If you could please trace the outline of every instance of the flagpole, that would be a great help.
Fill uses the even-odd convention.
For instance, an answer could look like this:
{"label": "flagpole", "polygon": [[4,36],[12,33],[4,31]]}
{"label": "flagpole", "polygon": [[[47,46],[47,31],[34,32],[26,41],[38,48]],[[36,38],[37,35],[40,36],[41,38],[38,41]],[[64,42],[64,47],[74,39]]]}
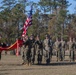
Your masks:
{"label": "flagpole", "polygon": [[26,20],[25,21],[23,28],[22,38],[23,37],[26,35],[28,28],[28,27],[32,25],[32,6],[31,4],[31,9],[29,14]]}
{"label": "flagpole", "polygon": [[19,47],[18,38],[16,42],[17,42],[17,44],[16,55],[17,56],[19,56]]}

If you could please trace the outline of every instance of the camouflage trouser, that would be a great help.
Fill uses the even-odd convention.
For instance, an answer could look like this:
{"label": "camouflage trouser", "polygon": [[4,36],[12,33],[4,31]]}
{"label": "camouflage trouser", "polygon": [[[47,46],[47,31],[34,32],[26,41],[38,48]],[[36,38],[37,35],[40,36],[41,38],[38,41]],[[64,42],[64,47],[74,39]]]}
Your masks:
{"label": "camouflage trouser", "polygon": [[31,48],[31,61],[33,65],[35,61],[35,49],[33,48]]}
{"label": "camouflage trouser", "polygon": [[50,62],[52,59],[52,54],[53,56],[52,50],[54,49],[50,48]]}
{"label": "camouflage trouser", "polygon": [[42,60],[42,50],[40,49],[38,49],[36,53],[37,54],[37,58],[38,64],[41,64]]}
{"label": "camouflage trouser", "polygon": [[57,61],[59,60],[59,51],[58,49],[56,53]]}
{"label": "camouflage trouser", "polygon": [[50,52],[48,50],[44,50],[44,57],[46,61],[46,64],[50,64]]}
{"label": "camouflage trouser", "polygon": [[74,50],[70,50],[70,61],[75,61],[75,51]]}
{"label": "camouflage trouser", "polygon": [[63,61],[64,60],[65,52],[63,49],[60,49],[60,60]]}
{"label": "camouflage trouser", "polygon": [[24,63],[29,64],[31,61],[31,51],[27,48],[25,48],[23,61]]}
{"label": "camouflage trouser", "polygon": [[50,64],[50,52],[47,52],[46,55],[46,64]]}
{"label": "camouflage trouser", "polygon": [[26,63],[27,59],[27,51],[23,51],[22,60],[23,58],[23,63]]}
{"label": "camouflage trouser", "polygon": [[57,51],[57,62],[58,60],[63,61],[64,59],[65,54],[64,50],[61,49]]}

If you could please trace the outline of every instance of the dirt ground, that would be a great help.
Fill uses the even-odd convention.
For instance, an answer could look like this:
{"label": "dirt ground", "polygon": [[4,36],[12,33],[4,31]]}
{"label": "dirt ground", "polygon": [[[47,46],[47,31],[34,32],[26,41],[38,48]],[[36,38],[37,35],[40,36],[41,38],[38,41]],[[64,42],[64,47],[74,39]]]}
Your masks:
{"label": "dirt ground", "polygon": [[23,65],[21,65],[22,61],[22,60],[21,56],[9,55],[10,54],[6,55],[2,54],[2,60],[0,62],[0,75],[76,75],[76,62],[69,62],[68,56],[65,61],[61,62],[56,62],[55,58],[56,59],[54,56],[52,62],[51,61],[50,65],[45,65],[45,63],[41,65],[35,65],[37,64],[29,66]]}

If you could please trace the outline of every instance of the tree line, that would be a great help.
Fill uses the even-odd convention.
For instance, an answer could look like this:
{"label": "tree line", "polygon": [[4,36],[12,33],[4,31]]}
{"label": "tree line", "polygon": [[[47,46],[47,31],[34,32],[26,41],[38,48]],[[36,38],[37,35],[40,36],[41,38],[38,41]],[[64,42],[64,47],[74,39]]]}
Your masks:
{"label": "tree line", "polygon": [[22,28],[29,12],[30,10],[30,5],[33,5],[33,11],[32,20],[32,24],[29,28],[27,33],[29,34],[29,35],[33,33],[34,35],[38,34],[41,35],[42,40],[43,39],[45,34],[50,34],[54,40],[57,37],[62,37],[66,39],[69,37],[76,37],[76,16],[75,12],[74,14],[69,14],[69,10],[66,9],[71,5],[68,1],[69,0],[40,0],[37,2],[32,1],[28,0],[2,0],[0,7],[0,35],[2,38],[0,41],[5,42],[11,43],[11,42],[13,43],[17,38],[21,37],[22,33]]}

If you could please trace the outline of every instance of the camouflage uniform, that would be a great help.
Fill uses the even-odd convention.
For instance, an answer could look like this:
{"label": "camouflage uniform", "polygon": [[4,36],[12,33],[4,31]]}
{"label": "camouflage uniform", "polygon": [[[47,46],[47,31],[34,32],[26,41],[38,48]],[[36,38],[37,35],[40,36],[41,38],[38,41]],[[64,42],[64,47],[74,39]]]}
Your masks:
{"label": "camouflage uniform", "polygon": [[42,50],[42,46],[43,48],[42,42],[39,37],[39,36],[36,37],[35,46],[36,52],[38,64],[41,64],[42,60],[43,51]]}
{"label": "camouflage uniform", "polygon": [[49,43],[50,49],[50,60],[51,62],[52,58],[53,52],[52,54],[53,48],[53,43],[52,39],[49,39]]}
{"label": "camouflage uniform", "polygon": [[24,44],[21,48],[21,52],[23,63],[22,64],[26,63],[25,62],[25,56],[24,55],[25,49]]}
{"label": "camouflage uniform", "polygon": [[64,42],[62,38],[61,41],[61,46],[60,57],[61,61],[63,61],[65,57],[65,40]]}
{"label": "camouflage uniform", "polygon": [[35,58],[35,41],[33,36],[31,36],[30,39],[30,43],[31,55],[31,63],[34,64]]}
{"label": "camouflage uniform", "polygon": [[72,61],[75,61],[75,56],[76,46],[76,42],[75,38],[73,38],[73,42],[72,49]]}
{"label": "camouflage uniform", "polygon": [[71,39],[70,37],[70,39],[67,43],[69,52],[70,61],[72,60],[73,50],[73,46],[72,48],[73,44],[73,41]]}
{"label": "camouflage uniform", "polygon": [[30,45],[30,41],[28,37],[27,37],[26,41],[24,43],[25,48],[24,53],[24,62],[26,65],[30,65],[31,63],[31,52]]}
{"label": "camouflage uniform", "polygon": [[54,44],[54,47],[56,51],[56,53],[57,61],[60,60],[60,53],[61,45],[60,40],[59,42],[57,38]]}
{"label": "camouflage uniform", "polygon": [[50,64],[50,42],[49,44],[50,40],[48,36],[46,36],[45,40],[44,38],[43,47],[44,57],[46,61],[46,64]]}

